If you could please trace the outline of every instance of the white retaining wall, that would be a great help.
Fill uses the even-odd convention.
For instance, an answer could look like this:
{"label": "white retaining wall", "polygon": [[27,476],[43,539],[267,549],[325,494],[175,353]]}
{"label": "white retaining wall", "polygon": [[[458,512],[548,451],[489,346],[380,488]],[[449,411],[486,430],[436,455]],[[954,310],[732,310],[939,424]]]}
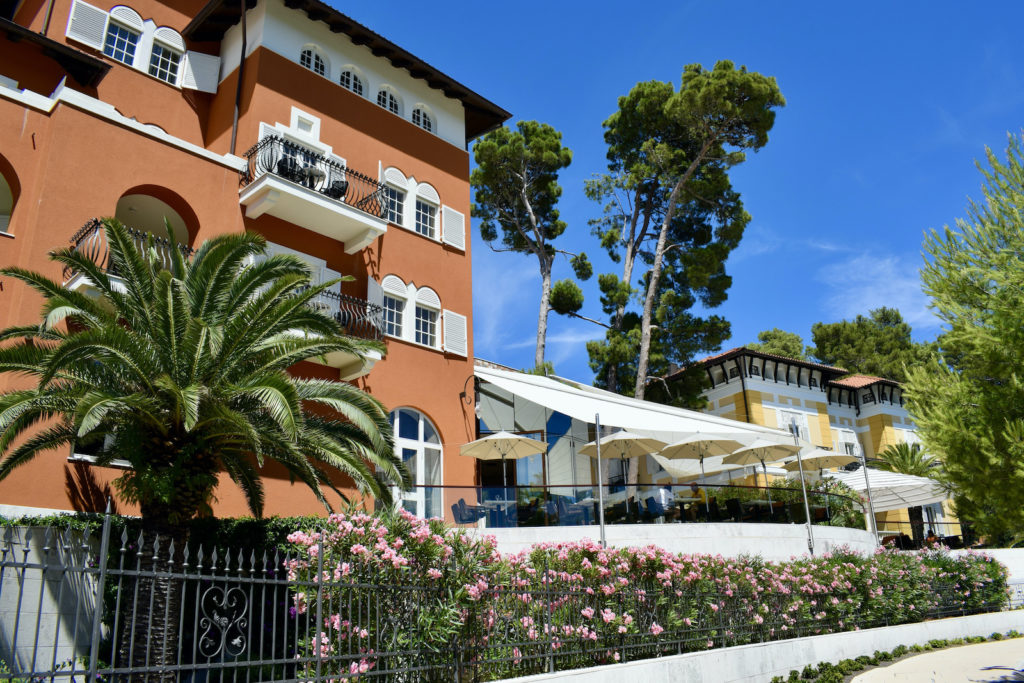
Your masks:
{"label": "white retaining wall", "polygon": [[791,670],[826,662],[834,662],[880,651],[890,651],[898,645],[922,644],[934,639],[948,639],[990,635],[995,632],[1024,631],[1024,610],[936,620],[918,623],[739,646],[653,659],[509,679],[518,683],[538,683],[548,681],[563,683],[618,683],[624,681],[656,681],[660,683],[688,683],[694,681],[713,681],[717,683],[752,682],[764,683],[777,675],[786,677]]}
{"label": "white retaining wall", "polygon": [[[808,552],[806,524],[713,523],[606,525],[606,535],[609,547],[638,547],[656,545],[674,553],[720,554],[729,557],[744,555],[758,555],[767,560],[787,560],[794,556],[802,556]],[[498,548],[502,553],[515,553],[541,542],[572,542],[586,538],[599,539],[599,529],[595,526],[567,526],[563,527],[538,527],[507,529],[475,528],[466,529],[472,534],[489,534],[497,538]],[[876,547],[871,534],[865,530],[840,527],[814,526],[813,533],[816,555],[836,549],[840,546],[847,546],[858,552],[873,552]]]}
{"label": "white retaining wall", "polygon": [[[55,535],[47,536],[44,529],[36,527],[16,527],[3,531],[4,561],[17,564],[0,569],[0,658],[15,672],[29,668],[34,660],[37,667],[49,668],[52,662],[59,664],[88,655],[96,595],[96,575],[84,572],[82,568],[97,554],[93,541],[83,539],[80,533],[62,531]],[[37,565],[26,568],[22,564]]]}

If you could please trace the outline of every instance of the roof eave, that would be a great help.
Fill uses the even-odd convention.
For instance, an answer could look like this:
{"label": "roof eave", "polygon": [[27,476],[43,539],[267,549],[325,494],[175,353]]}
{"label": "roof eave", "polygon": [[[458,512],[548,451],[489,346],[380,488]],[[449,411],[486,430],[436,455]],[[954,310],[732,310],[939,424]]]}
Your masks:
{"label": "roof eave", "polygon": [[[466,111],[465,124],[466,143],[500,126],[511,117],[510,113],[387,39],[319,0],[284,0],[286,7],[304,11],[311,20],[325,22],[332,32],[346,34],[355,44],[366,46],[374,56],[388,59],[394,67],[406,69],[412,77],[425,81],[430,88],[441,91],[445,96],[461,101]],[[241,14],[240,5],[223,0],[210,0],[183,30],[183,35],[190,40],[205,42],[221,40],[228,29],[239,21]],[[254,8],[259,0],[245,0],[246,9]]]}

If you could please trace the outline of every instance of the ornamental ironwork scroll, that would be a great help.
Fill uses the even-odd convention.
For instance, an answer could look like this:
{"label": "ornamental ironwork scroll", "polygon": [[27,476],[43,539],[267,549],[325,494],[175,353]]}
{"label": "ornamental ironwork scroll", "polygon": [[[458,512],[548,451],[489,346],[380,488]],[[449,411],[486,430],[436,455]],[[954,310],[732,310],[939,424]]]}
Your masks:
{"label": "ornamental ironwork scroll", "polygon": [[203,630],[199,643],[199,653],[204,657],[211,658],[218,657],[237,658],[247,649],[247,639],[245,633],[248,626],[248,600],[244,591],[236,586],[231,587],[213,585],[204,591],[200,601],[201,618],[199,624]]}

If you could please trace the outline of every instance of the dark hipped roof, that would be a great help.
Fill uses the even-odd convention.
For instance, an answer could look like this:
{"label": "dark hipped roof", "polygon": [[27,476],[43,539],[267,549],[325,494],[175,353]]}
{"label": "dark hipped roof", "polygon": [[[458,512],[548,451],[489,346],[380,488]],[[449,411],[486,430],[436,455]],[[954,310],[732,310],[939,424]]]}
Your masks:
{"label": "dark hipped roof", "polygon": [[[357,45],[365,45],[374,56],[386,58],[397,68],[406,68],[414,78],[423,79],[430,87],[441,91],[448,97],[460,100],[465,108],[466,141],[474,139],[502,125],[511,114],[390,41],[319,0],[284,0],[285,7],[304,11],[311,20],[325,22],[333,33],[344,33]],[[191,40],[202,42],[220,41],[228,29],[240,20],[240,3],[229,0],[211,0],[194,18],[182,33]],[[256,6],[256,0],[245,0],[247,10]]]}
{"label": "dark hipped roof", "polygon": [[709,356],[696,362],[705,365],[711,365],[743,355],[749,355],[787,363],[834,373],[838,375],[844,375],[849,372],[845,369],[840,367],[787,357],[775,354],[767,353],[745,347],[737,347]]}
{"label": "dark hipped roof", "polygon": [[12,41],[24,40],[39,45],[43,55],[55,61],[79,84],[86,87],[96,87],[112,66],[102,60],[19,25],[5,18],[0,18],[0,30]]}

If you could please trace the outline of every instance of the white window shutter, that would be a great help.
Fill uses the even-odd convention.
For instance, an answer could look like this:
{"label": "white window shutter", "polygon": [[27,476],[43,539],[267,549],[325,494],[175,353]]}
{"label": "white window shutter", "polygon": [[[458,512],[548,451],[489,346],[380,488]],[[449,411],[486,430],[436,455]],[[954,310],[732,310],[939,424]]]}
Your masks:
{"label": "white window shutter", "polygon": [[467,318],[450,310],[443,310],[443,330],[444,334],[443,347],[444,351],[463,356],[468,356]]}
{"label": "white window shutter", "polygon": [[367,300],[369,304],[379,307],[383,307],[384,290],[378,282],[371,278],[367,281]]}
{"label": "white window shutter", "polygon": [[446,243],[461,250],[465,251],[465,216],[460,212],[448,206],[442,206],[442,240]]}
{"label": "white window shutter", "polygon": [[106,34],[108,17],[107,12],[79,0],[74,0],[66,32],[68,38],[98,50],[102,50]]}
{"label": "white window shutter", "polygon": [[187,51],[185,55],[183,71],[181,78],[181,87],[209,93],[216,93],[219,82],[220,57],[191,51]]}

